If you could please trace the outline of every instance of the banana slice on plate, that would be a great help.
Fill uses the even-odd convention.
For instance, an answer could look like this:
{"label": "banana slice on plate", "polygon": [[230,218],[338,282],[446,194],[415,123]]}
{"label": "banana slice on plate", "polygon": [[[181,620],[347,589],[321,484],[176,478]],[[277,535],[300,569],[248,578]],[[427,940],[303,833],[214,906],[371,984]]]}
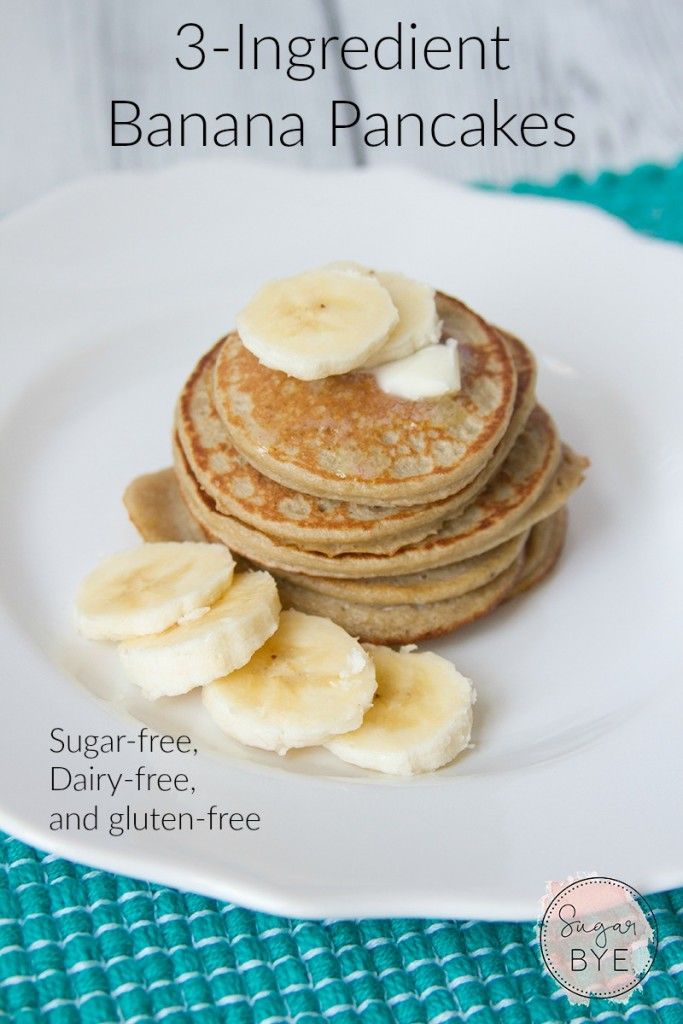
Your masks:
{"label": "banana slice on plate", "polygon": [[131,678],[151,698],[177,695],[206,684],[243,666],[277,629],[280,604],[274,579],[265,571],[236,574],[233,584],[214,605],[198,617],[189,619],[157,635],[130,640],[119,647],[124,667]]}
{"label": "banana slice on plate", "polygon": [[373,276],[347,273],[338,269],[321,269],[266,283],[237,317],[237,327],[242,343],[264,365],[303,380],[314,380],[347,372],[360,366],[383,345],[398,321],[398,313],[387,290]]}
{"label": "banana slice on plate", "polygon": [[245,744],[285,754],[289,749],[321,744],[337,734],[358,728],[376,690],[375,670],[370,658],[359,642],[330,620],[289,609],[281,614],[278,630],[244,667],[203,688],[203,701],[210,715],[225,733]]}
{"label": "banana slice on plate", "polygon": [[235,564],[229,550],[224,545],[187,542],[149,543],[111,556],[85,578],[78,591],[75,604],[76,623],[80,632],[88,638],[118,640],[160,632],[171,626],[184,616],[212,603],[226,591],[232,580]]}
{"label": "banana slice on plate", "polygon": [[328,750],[344,761],[365,768],[396,775],[410,775],[433,771],[453,760],[469,743],[472,724],[472,707],[476,697],[471,681],[459,673],[449,661],[430,652],[414,653],[404,650],[397,652],[386,646],[365,645],[375,665],[378,687],[373,704],[359,728],[325,743]]}

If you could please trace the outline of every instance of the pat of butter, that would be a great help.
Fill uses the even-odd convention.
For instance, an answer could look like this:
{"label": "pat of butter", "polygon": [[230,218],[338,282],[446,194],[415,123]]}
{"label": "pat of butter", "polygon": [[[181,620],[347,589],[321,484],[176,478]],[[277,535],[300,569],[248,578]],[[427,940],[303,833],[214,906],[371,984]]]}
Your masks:
{"label": "pat of butter", "polygon": [[412,400],[436,397],[459,391],[461,386],[459,359],[456,339],[448,339],[444,344],[431,344],[406,357],[382,364],[367,371],[373,374],[381,390],[397,397]]}

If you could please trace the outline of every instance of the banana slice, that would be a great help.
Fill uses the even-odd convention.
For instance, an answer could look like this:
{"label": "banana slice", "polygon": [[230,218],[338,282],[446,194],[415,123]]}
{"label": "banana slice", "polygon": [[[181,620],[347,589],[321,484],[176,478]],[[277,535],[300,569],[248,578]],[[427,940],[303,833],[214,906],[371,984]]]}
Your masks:
{"label": "banana slice", "polygon": [[322,269],[336,271],[363,276],[373,276],[374,272],[369,268],[355,261],[349,260],[337,260],[325,265]]}
{"label": "banana slice", "polygon": [[366,360],[364,365],[369,368],[393,361],[402,359],[427,346],[437,344],[441,338],[442,324],[437,311],[434,289],[429,285],[395,272],[375,271],[353,261],[336,261],[326,267],[354,276],[370,276],[375,278],[388,292],[398,312],[399,319],[383,346]]}
{"label": "banana slice", "polygon": [[338,733],[358,728],[376,690],[375,672],[371,660],[360,644],[331,620],[290,610],[281,614],[278,630],[244,667],[204,688],[203,701],[209,713],[223,731],[245,744],[285,754],[288,749],[322,744]]}
{"label": "banana slice", "polygon": [[348,273],[334,269],[320,269],[265,284],[237,317],[237,326],[242,343],[266,366],[303,380],[313,380],[344,373],[360,366],[383,344],[398,321],[398,314],[388,292],[374,277]]}
{"label": "banana slice", "polygon": [[132,679],[153,699],[163,696],[174,696],[210,682],[243,666],[277,629],[280,606],[276,585],[269,573],[258,571],[237,574],[232,585],[216,603],[200,617],[183,622],[155,636],[131,640],[119,648],[124,667]]}
{"label": "banana slice", "polygon": [[234,561],[228,549],[220,544],[167,542],[147,544],[109,557],[85,578],[77,593],[75,607],[77,628],[87,638],[118,640],[155,633],[166,629],[187,614],[211,604],[226,591],[233,579]]}
{"label": "banana slice", "polygon": [[435,299],[435,291],[431,286],[398,273],[377,271],[373,274],[379,282],[388,292],[398,312],[399,317],[397,325],[393,329],[384,345],[366,360],[365,366],[372,367],[406,357],[428,345],[438,344],[441,336],[442,324],[438,314]]}
{"label": "banana slice", "polygon": [[365,645],[375,665],[378,687],[373,705],[366,715],[360,728],[328,742],[325,746],[340,759],[361,767],[396,775],[411,775],[435,770],[449,762],[468,745],[472,727],[472,706],[476,697],[471,681],[460,674],[448,660],[429,652],[413,653],[403,648],[399,653],[386,646]]}

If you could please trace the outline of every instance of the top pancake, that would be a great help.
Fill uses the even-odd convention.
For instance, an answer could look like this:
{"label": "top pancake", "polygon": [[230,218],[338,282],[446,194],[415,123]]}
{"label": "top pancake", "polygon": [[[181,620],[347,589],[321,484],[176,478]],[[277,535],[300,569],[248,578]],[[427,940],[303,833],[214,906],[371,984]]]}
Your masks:
{"label": "top pancake", "polygon": [[459,490],[472,480],[489,461],[510,420],[516,392],[515,364],[503,336],[457,300],[440,294],[436,300],[444,325],[444,337],[458,338],[462,389],[455,394],[412,402],[381,391],[372,375],[359,371],[315,381],[301,381],[261,365],[233,333],[224,339],[214,373],[214,399],[220,416],[236,448],[262,473],[283,485],[308,494],[375,505],[408,505],[434,500]]}
{"label": "top pancake", "polygon": [[390,538],[394,550],[427,536],[445,516],[454,514],[474,499],[506,457],[527,420],[534,402],[535,363],[527,348],[516,338],[506,334],[517,372],[517,388],[512,415],[506,432],[486,466],[469,485],[451,497],[417,506],[388,508],[320,498],[295,492],[261,474],[235,448],[215,408],[212,384],[215,365],[221,343],[203,356],[184,386],[177,405],[175,422],[178,439],[194,475],[220,512],[230,515],[289,544],[298,544],[334,553],[344,550],[367,550],[388,551],[387,543]]}

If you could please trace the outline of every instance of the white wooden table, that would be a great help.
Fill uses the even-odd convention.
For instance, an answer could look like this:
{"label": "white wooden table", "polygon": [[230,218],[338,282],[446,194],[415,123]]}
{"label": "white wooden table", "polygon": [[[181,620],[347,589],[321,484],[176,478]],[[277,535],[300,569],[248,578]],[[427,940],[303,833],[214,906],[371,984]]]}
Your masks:
{"label": "white wooden table", "polygon": [[[91,172],[152,166],[196,156],[247,157],[325,167],[401,159],[454,179],[505,182],[520,179],[551,180],[567,169],[591,173],[604,166],[622,170],[646,159],[671,161],[683,153],[683,63],[679,57],[683,32],[682,0],[169,0],[2,0],[3,25],[0,40],[0,212],[7,212],[58,184]],[[500,24],[502,34],[512,37],[508,72],[468,67],[461,71],[345,71],[336,66],[304,83],[290,81],[282,70],[237,71],[230,55],[209,53],[202,69],[181,71],[174,59],[182,50],[176,32],[185,21],[201,22],[209,47],[232,44],[239,21],[254,35],[271,34],[285,41],[293,35],[362,35],[370,40],[395,31],[397,21],[418,23],[418,36],[490,36]],[[495,95],[512,111],[573,112],[577,140],[571,147],[421,148],[367,148],[358,129],[344,132],[337,148],[330,147],[328,123],[332,99],[354,99],[364,113],[416,111],[426,116],[449,110],[462,113],[489,109]],[[301,111],[308,129],[304,147],[287,150],[258,141],[249,149],[117,147],[110,146],[110,100],[135,100],[143,111],[233,113]]]}

